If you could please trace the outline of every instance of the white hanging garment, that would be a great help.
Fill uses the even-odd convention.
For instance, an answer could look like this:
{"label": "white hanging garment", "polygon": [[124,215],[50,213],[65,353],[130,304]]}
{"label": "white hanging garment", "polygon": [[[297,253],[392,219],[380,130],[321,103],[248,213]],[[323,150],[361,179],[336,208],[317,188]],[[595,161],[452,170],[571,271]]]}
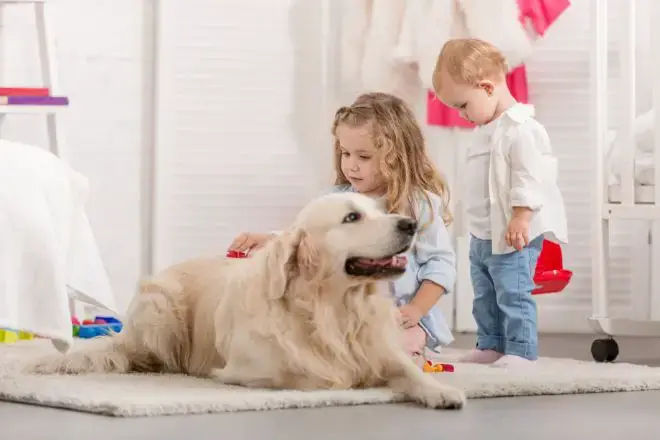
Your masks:
{"label": "white hanging garment", "polygon": [[460,36],[464,37],[469,36],[487,41],[499,48],[507,59],[509,71],[523,64],[533,51],[533,45],[531,36],[520,20],[520,11],[517,0],[456,0],[461,10],[464,30]]}
{"label": "white hanging garment", "polygon": [[[341,4],[342,11],[341,40],[341,60],[342,98],[354,97],[360,93],[379,91],[394,94],[414,106],[420,95],[421,89],[414,47],[415,43],[413,29],[407,28],[405,42],[400,38],[405,19],[404,14],[408,17],[408,26],[415,26],[411,22],[419,21],[420,9],[426,0],[415,0],[409,3],[405,0],[370,1],[360,0],[343,0]],[[409,55],[405,60],[397,55],[397,50],[402,49],[404,44]]]}
{"label": "white hanging garment", "polygon": [[403,15],[405,7],[405,0],[389,0],[385,1],[376,1],[372,2],[371,23],[366,36],[364,55],[362,62],[362,88],[366,91],[387,91],[391,84],[394,49],[398,42],[401,29]]}
{"label": "white hanging garment", "polygon": [[373,0],[340,0],[341,29],[340,30],[340,46],[341,84],[343,88],[352,89],[360,86],[362,79],[362,71],[366,37],[371,23],[372,4]]}
{"label": "white hanging garment", "polygon": [[418,33],[433,0],[406,0],[400,30],[396,43],[392,50],[392,67],[391,78],[387,91],[401,98],[414,108],[417,104],[424,90],[419,68],[420,53]]}
{"label": "white hanging garment", "polygon": [[454,0],[427,0],[421,22],[417,31],[417,43],[419,74],[423,87],[428,90],[432,90],[432,76],[438,57],[443,46],[453,35],[455,17],[454,8]]}
{"label": "white hanging garment", "polygon": [[418,37],[418,33],[431,3],[431,0],[407,0],[404,6],[404,10],[401,27],[397,43],[393,51],[393,58],[394,62],[407,64],[418,63],[419,59]]}

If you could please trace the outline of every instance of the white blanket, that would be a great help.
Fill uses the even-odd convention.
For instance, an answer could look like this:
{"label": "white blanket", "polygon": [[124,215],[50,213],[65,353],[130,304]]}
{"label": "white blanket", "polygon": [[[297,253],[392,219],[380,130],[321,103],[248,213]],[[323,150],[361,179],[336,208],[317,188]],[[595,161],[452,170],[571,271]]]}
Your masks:
{"label": "white blanket", "polygon": [[115,311],[115,301],[84,207],[88,191],[88,180],[49,152],[34,146],[0,140],[0,327],[24,330],[50,339],[60,351],[67,351],[73,342],[69,300],[69,295],[111,311]]}
{"label": "white blanket", "polygon": [[621,166],[624,158],[633,150],[634,172],[634,181],[636,185],[651,186],[655,185],[654,174],[655,149],[654,132],[655,112],[653,109],[636,117],[633,127],[633,145],[626,144],[624,140],[620,138],[620,132],[613,130],[608,130],[608,135],[605,162],[606,166],[609,171],[608,180],[608,185],[616,185],[620,184]]}

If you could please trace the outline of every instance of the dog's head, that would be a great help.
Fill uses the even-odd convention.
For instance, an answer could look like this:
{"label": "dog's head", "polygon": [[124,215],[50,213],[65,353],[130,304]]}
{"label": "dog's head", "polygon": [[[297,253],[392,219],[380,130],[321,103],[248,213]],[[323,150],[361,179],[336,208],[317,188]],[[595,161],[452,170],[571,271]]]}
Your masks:
{"label": "dog's head", "polygon": [[[276,239],[263,250],[270,261],[270,273],[280,266],[287,279],[294,275],[312,283],[327,281],[348,286],[378,280],[396,278],[404,273],[407,264],[406,257],[401,255],[409,249],[415,238],[417,230],[417,221],[402,215],[386,213],[378,202],[368,197],[355,193],[334,193],[315,199],[302,209],[291,228]],[[271,286],[275,290],[280,290],[275,286]]]}

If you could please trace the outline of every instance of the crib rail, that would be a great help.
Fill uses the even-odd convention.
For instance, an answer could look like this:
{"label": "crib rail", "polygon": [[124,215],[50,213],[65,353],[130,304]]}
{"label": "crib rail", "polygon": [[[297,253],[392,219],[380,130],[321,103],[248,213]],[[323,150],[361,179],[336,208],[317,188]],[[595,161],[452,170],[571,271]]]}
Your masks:
{"label": "crib rail", "polygon": [[[608,26],[609,8],[608,1],[592,0],[593,50],[592,76],[593,92],[592,111],[596,161],[596,171],[595,182],[596,200],[602,200],[602,206],[598,207],[600,218],[645,219],[649,220],[660,219],[660,147],[654,148],[652,154],[653,160],[654,180],[653,185],[642,187],[636,181],[636,172],[637,140],[635,134],[635,123],[637,116],[636,88],[637,50],[637,38],[638,0],[628,0],[615,4],[620,8],[619,13],[622,18],[618,25],[621,29],[618,56],[621,80],[619,90],[618,104],[614,112],[619,125],[615,142],[618,180],[616,187],[610,189],[609,168],[604,160],[609,144],[609,104],[608,95],[610,87],[608,75],[610,43]],[[654,20],[660,19],[660,2],[649,1],[650,13],[639,18],[651,21],[651,48],[660,47],[660,29]],[[657,110],[660,103],[660,83],[654,80],[653,84],[654,131],[655,139],[660,140],[660,117]],[[653,78],[660,77],[660,60],[656,57],[652,57]]]}
{"label": "crib rail", "polygon": [[[654,112],[653,117],[654,161],[654,181],[655,193],[654,204],[660,207],[660,79],[660,57],[656,56],[652,56],[652,66],[651,64],[653,82],[652,99]],[[660,221],[655,221],[652,226],[651,233],[651,252],[649,268],[651,273],[650,282],[649,318],[655,320],[660,320],[660,273],[657,269],[660,262]],[[660,26],[657,25],[660,18],[660,1],[651,1],[651,46],[655,52],[660,48]]]}
{"label": "crib rail", "polygon": [[628,0],[622,5],[622,40],[618,50],[620,63],[621,83],[619,88],[620,94],[620,105],[617,106],[619,111],[618,118],[621,123],[618,133],[619,146],[621,154],[619,158],[620,172],[620,203],[627,206],[635,204],[635,165],[636,145],[634,135],[634,128],[636,116],[636,50],[637,46],[636,32],[636,20],[637,0]]}
{"label": "crib rail", "polygon": [[[608,50],[608,1],[591,0],[591,9],[593,13],[591,21],[593,46],[591,52],[591,81],[592,89],[591,93],[592,99],[591,115],[593,119],[591,126],[595,149],[594,153],[595,159],[595,189],[594,200],[607,202],[608,189],[605,174],[605,154],[607,150],[608,118]],[[602,217],[602,203],[597,203],[598,218]]]}
{"label": "crib rail", "polygon": [[[613,361],[618,352],[618,348],[604,357],[593,350],[604,344],[610,348],[616,348],[613,336],[660,336],[660,271],[654,270],[660,261],[660,209],[660,120],[660,80],[660,58],[652,55],[660,45],[660,0],[648,0],[649,14],[638,14],[637,7],[641,5],[641,0],[622,0],[616,3],[623,18],[616,24],[622,28],[619,54],[621,79],[620,100],[614,111],[620,123],[617,132],[618,197],[610,199],[609,172],[603,160],[609,143],[608,104],[608,54],[609,50],[608,25],[608,0],[591,0],[592,22],[592,105],[591,110],[596,170],[594,190],[596,203],[592,226],[592,316],[588,321],[594,331],[610,338],[596,340],[592,346],[592,354],[597,361]],[[611,315],[607,273],[610,269],[610,222],[615,219],[646,220],[645,225],[652,225],[649,236],[650,256],[648,265],[650,269],[647,307],[648,313],[643,317],[627,318]],[[650,25],[652,82],[653,126],[654,139],[652,157],[654,176],[651,188],[653,196],[638,197],[635,172],[637,145],[635,133],[636,105],[636,19],[649,20]],[[633,290],[634,295],[645,295],[643,290]]]}
{"label": "crib rail", "polygon": [[608,2],[600,0],[591,0],[592,16],[591,20],[593,45],[591,53],[591,64],[592,106],[591,110],[594,145],[595,165],[594,193],[595,209],[594,221],[592,225],[592,241],[591,246],[594,263],[592,267],[592,307],[594,316],[607,316],[608,308],[607,293],[607,276],[608,246],[605,245],[604,240],[609,234],[607,222],[602,220],[607,218],[606,211],[608,203],[608,188],[605,176],[605,164],[604,157],[607,144],[608,122],[608,41]]}

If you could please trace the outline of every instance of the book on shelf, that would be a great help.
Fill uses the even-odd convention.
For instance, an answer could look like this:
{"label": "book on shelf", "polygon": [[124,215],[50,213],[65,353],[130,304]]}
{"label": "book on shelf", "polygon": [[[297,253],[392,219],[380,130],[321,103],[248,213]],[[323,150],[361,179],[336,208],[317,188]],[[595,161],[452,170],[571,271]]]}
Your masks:
{"label": "book on shelf", "polygon": [[41,87],[40,88],[30,87],[0,87],[0,96],[39,96],[44,97],[50,95],[50,89]]}
{"label": "book on shelf", "polygon": [[69,104],[69,101],[68,97],[51,96],[0,96],[0,105],[29,105],[38,106],[42,105],[65,106]]}

